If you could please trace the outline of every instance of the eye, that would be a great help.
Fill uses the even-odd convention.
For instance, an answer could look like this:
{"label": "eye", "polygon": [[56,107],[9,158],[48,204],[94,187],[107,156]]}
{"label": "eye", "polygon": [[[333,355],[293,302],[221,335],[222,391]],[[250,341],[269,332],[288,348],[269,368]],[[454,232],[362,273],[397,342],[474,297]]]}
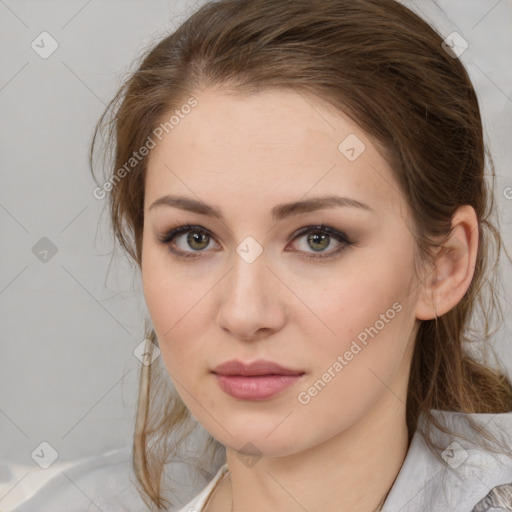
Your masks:
{"label": "eye", "polygon": [[[326,259],[338,255],[349,246],[353,244],[345,234],[331,227],[322,225],[315,226],[305,226],[293,234],[293,241],[298,239],[305,238],[305,245],[303,244],[304,249],[297,251],[307,253],[303,257],[311,259],[315,259],[319,258]],[[158,243],[168,246],[170,251],[177,257],[187,259],[201,257],[200,253],[206,249],[213,238],[208,230],[199,226],[190,225],[186,224],[172,229],[163,235],[158,237]],[[332,243],[332,238],[336,241],[338,245],[336,249],[329,251],[325,251]],[[313,249],[313,253],[308,252],[308,248]],[[289,252],[294,250],[286,248],[285,251]]]}
{"label": "eye", "polygon": [[[167,233],[162,236],[158,237],[158,242],[164,245],[168,245],[171,252],[177,256],[183,258],[195,258],[200,256],[199,254],[195,255],[193,253],[187,252],[187,247],[192,248],[194,252],[205,252],[202,250],[207,247],[212,238],[208,230],[199,226],[190,225],[186,224],[172,229]],[[181,237],[183,237],[181,248],[179,242]],[[178,245],[178,251],[173,247]],[[182,235],[188,235],[185,237]]]}
{"label": "eye", "polygon": [[[345,234],[329,226],[320,225],[318,226],[307,226],[300,229],[294,234],[294,240],[305,238],[302,246],[306,249],[298,252],[304,252],[308,254],[302,257],[313,259],[318,258],[325,259],[339,255],[345,249],[353,244]],[[332,239],[336,240],[338,245],[336,249],[326,252],[324,249],[328,248],[332,243]],[[309,253],[307,249],[309,248],[313,249],[313,253]]]}

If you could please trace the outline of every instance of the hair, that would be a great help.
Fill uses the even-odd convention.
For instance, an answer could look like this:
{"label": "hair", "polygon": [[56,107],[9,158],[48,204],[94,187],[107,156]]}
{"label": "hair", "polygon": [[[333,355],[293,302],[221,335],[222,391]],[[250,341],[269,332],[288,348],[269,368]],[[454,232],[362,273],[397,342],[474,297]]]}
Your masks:
{"label": "hair", "polygon": [[[141,266],[145,181],[148,157],[132,162],[133,153],[144,146],[163,120],[208,86],[245,95],[275,89],[314,95],[353,119],[381,146],[412,214],[414,236],[417,242],[417,262],[434,262],[434,250],[450,235],[452,216],[461,205],[472,205],[478,218],[479,240],[473,279],[465,295],[453,309],[436,319],[422,321],[417,332],[408,387],[406,418],[410,442],[414,433],[419,430],[432,450],[436,446],[430,432],[432,426],[454,435],[431,410],[471,413],[499,413],[512,411],[512,386],[504,371],[489,363],[486,353],[503,317],[499,299],[498,262],[503,248],[495,213],[493,190],[495,175],[491,157],[484,143],[482,122],[476,93],[462,63],[442,47],[443,37],[417,14],[393,0],[220,0],[204,3],[173,32],[149,49],[104,111],[96,127],[90,149],[91,169],[99,132],[106,126],[107,138],[113,157],[106,170],[111,185],[96,183],[108,192],[108,206],[114,236],[136,265]],[[169,384],[169,377],[157,363],[142,367],[133,448],[133,465],[143,500],[160,511],[168,505],[161,488],[166,462],[177,460],[180,442],[192,432],[193,417]],[[468,418],[476,437],[496,441],[491,433]],[[210,436],[203,454],[214,453],[223,446]],[[154,330],[146,327],[144,336],[159,346]],[[122,175],[119,170],[129,161],[131,169]],[[113,183],[116,168],[122,178]],[[178,435],[177,441],[171,441],[171,434]]]}

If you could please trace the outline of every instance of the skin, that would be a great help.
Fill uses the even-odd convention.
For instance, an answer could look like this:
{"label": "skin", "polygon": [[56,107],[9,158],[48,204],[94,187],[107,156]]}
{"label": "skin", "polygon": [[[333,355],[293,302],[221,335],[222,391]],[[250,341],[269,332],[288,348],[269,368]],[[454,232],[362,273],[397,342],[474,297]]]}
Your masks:
{"label": "skin", "polygon": [[[274,90],[245,97],[212,87],[196,95],[199,104],[150,152],[146,181],[141,272],[145,299],[160,345],[162,359],[179,394],[195,418],[225,447],[231,477],[222,480],[206,506],[208,512],[232,510],[239,511],[279,510],[293,512],[307,510],[372,512],[392,485],[408,451],[405,409],[409,373],[415,334],[421,321],[440,315],[455,306],[470,285],[476,255],[478,231],[473,208],[463,207],[456,213],[451,237],[440,251],[435,270],[426,268],[421,280],[414,272],[415,243],[410,213],[389,166],[373,140],[354,121],[314,96]],[[237,400],[223,392],[211,371],[216,365],[235,358],[248,362],[263,358],[306,373],[299,382],[278,395],[262,401]],[[298,394],[310,388],[348,350],[358,334],[377,322],[397,302],[402,308],[346,365],[306,404],[299,403]],[[349,197],[369,205],[372,211],[351,207],[332,207],[273,221],[270,212],[275,205],[328,194]],[[197,259],[181,260],[157,240],[175,226],[187,223],[200,226],[212,235],[203,242],[187,244],[187,232],[174,238],[174,249],[198,255]],[[164,194],[183,195],[218,207],[225,221],[164,205],[149,207]],[[345,233],[351,242],[338,256],[314,259],[307,256],[332,254],[342,245],[333,236],[315,246],[304,234],[293,236],[300,227],[323,224]],[[337,148],[350,133],[365,143],[365,150],[352,162]],[[265,250],[250,264],[235,250],[250,235]],[[248,442],[257,448],[259,456],[249,466],[238,454]]]}

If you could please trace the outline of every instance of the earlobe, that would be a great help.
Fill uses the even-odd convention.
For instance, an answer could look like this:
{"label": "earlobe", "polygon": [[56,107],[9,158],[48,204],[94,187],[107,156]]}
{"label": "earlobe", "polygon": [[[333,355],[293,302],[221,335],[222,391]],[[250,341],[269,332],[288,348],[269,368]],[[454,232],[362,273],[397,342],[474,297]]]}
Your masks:
{"label": "earlobe", "polygon": [[452,228],[448,237],[437,250],[433,269],[428,277],[424,282],[423,291],[417,304],[416,317],[420,320],[429,320],[446,313],[455,307],[460,301],[470,286],[474,274],[478,245],[479,231],[477,218],[474,209],[468,205],[464,205],[457,210],[452,219]]}

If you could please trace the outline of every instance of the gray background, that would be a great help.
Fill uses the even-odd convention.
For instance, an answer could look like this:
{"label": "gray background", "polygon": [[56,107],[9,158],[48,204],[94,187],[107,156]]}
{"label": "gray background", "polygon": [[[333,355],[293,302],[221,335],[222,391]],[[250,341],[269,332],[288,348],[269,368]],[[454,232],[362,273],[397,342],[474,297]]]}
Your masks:
{"label": "gray background", "polygon": [[[138,279],[122,254],[112,259],[112,244],[104,202],[93,198],[94,183],[88,170],[87,153],[93,128],[102,111],[145,48],[176,27],[201,1],[143,0],[73,1],[0,0],[0,44],[3,50],[0,68],[0,221],[2,240],[2,258],[0,268],[1,342],[0,375],[0,511],[14,506],[70,462],[130,444],[140,364],[132,352],[143,340],[143,321],[146,311]],[[405,2],[434,25],[446,36],[455,30],[469,42],[469,48],[461,55],[480,96],[487,140],[493,154],[498,175],[496,192],[503,234],[508,250],[512,252],[512,182],[510,142],[512,138],[512,2],[508,0],[449,0],[436,2]],[[496,336],[496,349],[512,375],[512,323],[510,319]],[[47,471],[36,466],[30,455],[43,440],[49,442],[58,453],[58,459]],[[45,30],[59,43],[56,51],[44,60],[30,45]],[[506,287],[505,314],[511,319],[510,299],[512,286],[510,263],[504,263],[501,274]],[[34,252],[48,246],[45,236],[58,250],[43,261]]]}

